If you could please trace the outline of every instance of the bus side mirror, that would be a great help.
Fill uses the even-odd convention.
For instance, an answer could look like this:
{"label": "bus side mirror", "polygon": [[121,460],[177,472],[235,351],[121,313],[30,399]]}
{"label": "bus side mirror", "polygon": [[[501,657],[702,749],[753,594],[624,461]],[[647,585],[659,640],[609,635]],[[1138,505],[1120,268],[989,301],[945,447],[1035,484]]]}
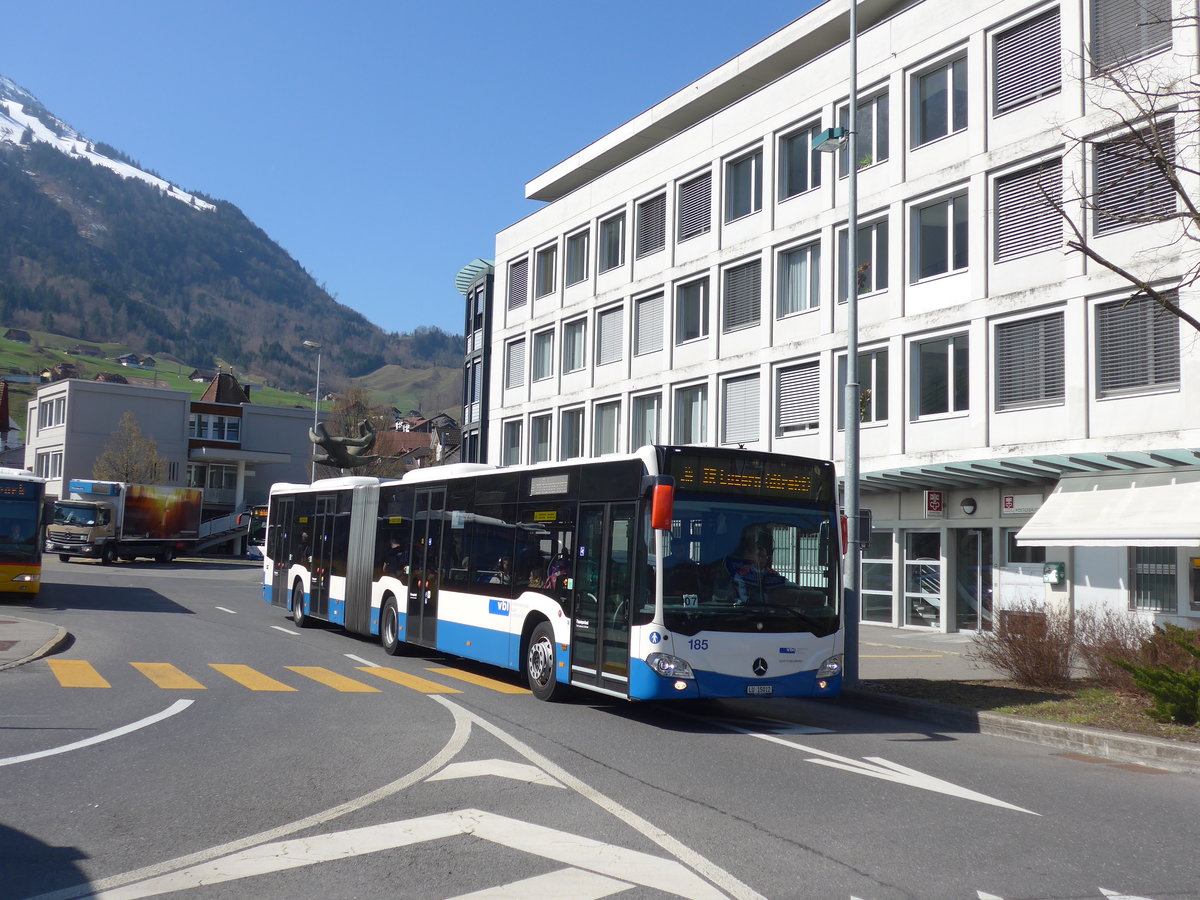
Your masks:
{"label": "bus side mirror", "polygon": [[667,531],[671,530],[673,518],[674,480],[671,476],[658,476],[650,480],[651,504],[651,528],[658,530]]}

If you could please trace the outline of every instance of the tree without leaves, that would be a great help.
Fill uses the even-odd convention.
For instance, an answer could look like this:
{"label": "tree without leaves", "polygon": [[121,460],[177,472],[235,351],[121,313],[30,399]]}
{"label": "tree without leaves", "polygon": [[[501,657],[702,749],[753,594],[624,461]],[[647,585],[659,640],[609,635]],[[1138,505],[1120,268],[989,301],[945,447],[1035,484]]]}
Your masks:
{"label": "tree without leaves", "polygon": [[145,436],[132,412],[127,411],[94,465],[92,474],[94,479],[139,484],[156,484],[161,482],[161,477],[166,468],[162,459],[159,455],[156,441]]}

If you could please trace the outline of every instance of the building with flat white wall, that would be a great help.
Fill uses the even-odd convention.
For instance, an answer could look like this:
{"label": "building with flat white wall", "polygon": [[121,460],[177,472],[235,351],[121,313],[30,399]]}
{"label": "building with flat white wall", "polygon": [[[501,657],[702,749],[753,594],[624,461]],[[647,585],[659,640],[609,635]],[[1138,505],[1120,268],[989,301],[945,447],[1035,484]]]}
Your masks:
{"label": "building with flat white wall", "polygon": [[[1079,185],[1106,186],[1123,208],[1153,216],[1176,208],[1154,170],[1131,168],[1107,96],[1098,96],[1097,61],[1134,59],[1155,72],[1195,73],[1197,28],[1135,22],[1140,6],[1124,0],[966,4],[952,0],[868,0],[859,6],[857,143],[859,344],[862,504],[875,518],[863,568],[862,621],[954,631],[991,627],[994,605],[1041,600],[1142,610],[1149,617],[1200,624],[1200,505],[1165,535],[1155,508],[1196,496],[1200,468],[1200,334],[1134,291],[1126,280],[1064,247],[1072,233],[1054,205],[1060,204],[1100,252],[1177,292],[1181,309],[1200,314],[1196,292],[1181,280],[1198,256],[1173,223],[1134,225],[1083,208]],[[533,179],[525,192],[546,206],[497,234],[491,356],[487,371],[487,460],[504,465],[622,452],[652,442],[738,446],[843,461],[846,352],[847,157],[813,151],[816,133],[849,120],[848,2],[831,0]],[[1110,495],[1114,529],[1103,537],[1078,532],[1080,493],[1059,485],[1076,472]],[[1168,109],[1153,120],[1194,157],[1195,129]],[[1171,487],[1147,481],[1165,473]]]}

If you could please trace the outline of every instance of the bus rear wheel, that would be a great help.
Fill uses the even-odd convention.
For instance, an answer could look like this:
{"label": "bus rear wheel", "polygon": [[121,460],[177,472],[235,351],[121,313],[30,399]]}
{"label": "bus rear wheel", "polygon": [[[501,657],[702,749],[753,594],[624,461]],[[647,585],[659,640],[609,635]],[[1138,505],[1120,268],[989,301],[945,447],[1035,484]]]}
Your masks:
{"label": "bus rear wheel", "polygon": [[399,635],[398,614],[397,603],[394,597],[389,595],[385,601],[381,615],[380,633],[382,648],[390,655],[395,656],[400,654],[401,646]]}
{"label": "bus rear wheel", "polygon": [[551,701],[559,699],[566,693],[566,688],[558,681],[553,627],[547,622],[543,621],[536,626],[531,634],[525,657],[525,674],[532,693],[538,700]]}
{"label": "bus rear wheel", "polygon": [[307,627],[309,623],[309,618],[304,611],[304,595],[301,584],[297,583],[294,588],[292,594],[292,618],[295,625],[301,628]]}

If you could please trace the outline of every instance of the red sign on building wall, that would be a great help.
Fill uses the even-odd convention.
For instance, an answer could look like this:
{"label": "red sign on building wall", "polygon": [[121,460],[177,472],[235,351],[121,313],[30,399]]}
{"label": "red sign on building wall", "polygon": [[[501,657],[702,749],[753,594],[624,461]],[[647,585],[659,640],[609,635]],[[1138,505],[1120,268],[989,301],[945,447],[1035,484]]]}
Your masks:
{"label": "red sign on building wall", "polygon": [[944,517],[944,496],[942,491],[925,491],[925,518],[940,518]]}

